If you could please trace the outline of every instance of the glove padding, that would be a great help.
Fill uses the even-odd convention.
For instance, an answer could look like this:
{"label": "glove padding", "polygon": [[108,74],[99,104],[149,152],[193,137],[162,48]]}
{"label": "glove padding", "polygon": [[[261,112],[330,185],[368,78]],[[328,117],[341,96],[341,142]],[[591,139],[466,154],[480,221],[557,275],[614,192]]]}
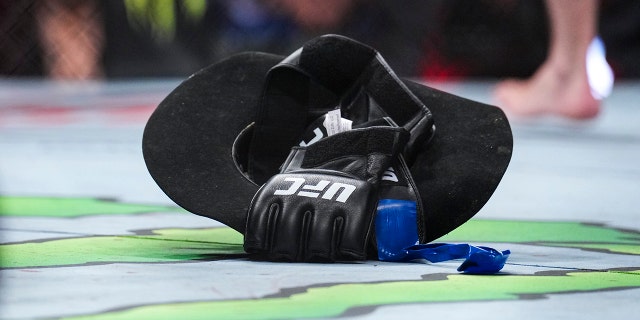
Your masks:
{"label": "glove padding", "polygon": [[391,166],[404,147],[408,139],[408,133],[404,128],[390,127],[370,127],[340,133],[323,139],[310,146],[293,148],[280,173],[268,180],[256,194],[249,209],[244,245],[245,251],[269,260],[300,261],[323,261],[362,260],[367,258],[367,245],[373,233],[373,222],[378,202],[378,189],[383,172]]}

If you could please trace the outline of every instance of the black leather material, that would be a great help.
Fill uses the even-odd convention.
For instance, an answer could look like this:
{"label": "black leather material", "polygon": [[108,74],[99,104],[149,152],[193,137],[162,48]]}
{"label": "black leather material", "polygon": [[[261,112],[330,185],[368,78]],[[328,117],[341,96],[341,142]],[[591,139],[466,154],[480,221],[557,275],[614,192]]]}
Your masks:
{"label": "black leather material", "polygon": [[409,134],[403,128],[381,127],[372,127],[339,133],[306,147],[294,147],[283,167],[282,172],[269,179],[258,191],[252,202],[248,212],[244,246],[246,252],[271,260],[302,261],[366,260],[369,241],[373,233],[372,228],[378,200],[378,190],[383,172],[393,163],[405,146]]}
{"label": "black leather material", "polygon": [[[276,161],[264,165],[276,174],[292,146],[300,142],[301,137],[282,134],[271,136],[276,140],[257,144],[255,125],[264,104],[265,86],[277,84],[283,99],[271,100],[276,107],[284,100],[296,102],[284,106],[288,118],[273,131],[286,130],[292,126],[303,131],[320,115],[341,104],[341,97],[333,92],[349,81],[346,72],[355,73],[349,66],[362,65],[363,60],[375,56],[370,51],[346,50],[342,37],[326,36],[313,40],[306,48],[314,49],[299,53],[300,64],[323,79],[316,82],[329,82],[330,87],[324,90],[319,85],[305,86],[308,76],[297,82],[290,81],[297,78],[283,77],[281,82],[266,82],[271,70],[287,62],[287,57],[263,53],[251,52],[235,55],[201,70],[184,81],[163,100],[147,122],[142,141],[144,160],[151,176],[163,192],[173,201],[190,212],[222,222],[241,233],[245,232],[248,208],[254,195],[265,181],[259,181],[249,174],[249,165],[263,165],[254,156],[252,148],[257,145],[267,149],[279,138],[293,139]],[[430,109],[436,130],[429,139],[415,141],[411,148],[416,158],[406,160],[422,201],[423,214],[421,226],[425,234],[424,242],[431,241],[453,230],[475,215],[487,202],[498,185],[510,162],[513,139],[507,118],[499,108],[462,98],[407,79],[400,79],[402,83],[368,87],[367,92],[368,113],[362,114],[343,108],[343,117],[372,118],[388,115],[401,127],[411,123],[411,113],[394,108],[395,95],[385,92],[398,92],[392,88],[406,87],[420,103]],[[288,110],[313,105],[308,111],[309,116],[302,120]],[[385,105],[384,113],[377,112]]]}
{"label": "black leather material", "polygon": [[406,159],[411,162],[421,146],[431,137],[434,123],[432,113],[396,75],[377,51],[354,40],[340,36],[332,35],[318,38],[309,42],[302,48],[284,59],[267,73],[262,98],[255,119],[255,128],[249,151],[248,166],[248,174],[256,183],[261,184],[275,174],[287,155],[290,148],[295,144],[311,122],[329,110],[340,107],[346,117],[354,121],[355,125],[388,116],[399,126],[410,132],[410,139],[403,153]]}

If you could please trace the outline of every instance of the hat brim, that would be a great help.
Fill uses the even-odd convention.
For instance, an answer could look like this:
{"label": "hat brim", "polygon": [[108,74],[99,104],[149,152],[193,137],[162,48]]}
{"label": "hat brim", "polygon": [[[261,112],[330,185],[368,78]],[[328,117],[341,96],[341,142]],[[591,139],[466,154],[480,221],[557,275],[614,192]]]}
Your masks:
{"label": "hat brim", "polygon": [[[244,234],[247,211],[253,197],[259,187],[245,176],[238,166],[232,151],[236,137],[253,122],[262,92],[263,82],[269,69],[280,62],[285,57],[266,53],[250,52],[233,56],[198,72],[183,82],[161,102],[148,121],[143,134],[143,154],[149,172],[158,185],[174,202],[190,212],[217,220]],[[408,88],[431,110],[436,128],[433,138],[418,153],[410,169],[423,202],[426,240],[431,241],[453,230],[474,216],[490,198],[505,172],[511,157],[512,135],[507,119],[501,109],[443,92],[412,81],[403,79]]]}

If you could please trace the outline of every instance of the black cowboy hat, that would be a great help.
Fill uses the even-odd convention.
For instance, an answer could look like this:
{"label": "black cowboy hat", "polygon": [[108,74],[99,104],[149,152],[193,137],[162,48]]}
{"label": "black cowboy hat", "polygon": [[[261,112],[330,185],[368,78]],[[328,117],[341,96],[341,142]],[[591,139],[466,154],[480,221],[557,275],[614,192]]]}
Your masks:
{"label": "black cowboy hat", "polygon": [[[381,106],[382,114],[402,125],[412,121],[410,116],[417,107],[428,119],[427,137],[416,138],[407,157],[409,167],[422,200],[425,241],[431,241],[451,231],[465,222],[478,212],[494,192],[510,161],[512,149],[512,136],[509,124],[503,112],[498,108],[449,94],[410,80],[398,78],[375,50],[345,37],[331,35],[316,38],[288,57],[258,52],[240,53],[199,71],[183,82],[161,102],[148,121],[143,135],[143,155],[150,174],[164,192],[180,206],[193,213],[215,219],[244,234],[248,208],[260,185],[275,173],[300,135],[317,116],[337,106],[347,93],[353,91],[354,83],[368,83],[364,86],[375,92],[368,103]],[[371,64],[376,72],[369,72]]]}

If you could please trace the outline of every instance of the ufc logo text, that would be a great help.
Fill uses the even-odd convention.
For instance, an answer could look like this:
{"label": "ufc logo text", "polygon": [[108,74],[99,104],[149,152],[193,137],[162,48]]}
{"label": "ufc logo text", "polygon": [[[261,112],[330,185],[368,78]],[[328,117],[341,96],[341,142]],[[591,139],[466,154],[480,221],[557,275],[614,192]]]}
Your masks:
{"label": "ufc logo text", "polygon": [[321,199],[333,200],[337,193],[338,194],[334,201],[345,203],[356,188],[356,186],[350,184],[335,182],[332,183],[326,180],[320,180],[316,185],[309,184],[305,184],[306,180],[304,178],[288,177],[283,180],[292,183],[288,189],[279,189],[275,190],[274,195],[295,195],[312,198],[317,198],[322,194]]}

